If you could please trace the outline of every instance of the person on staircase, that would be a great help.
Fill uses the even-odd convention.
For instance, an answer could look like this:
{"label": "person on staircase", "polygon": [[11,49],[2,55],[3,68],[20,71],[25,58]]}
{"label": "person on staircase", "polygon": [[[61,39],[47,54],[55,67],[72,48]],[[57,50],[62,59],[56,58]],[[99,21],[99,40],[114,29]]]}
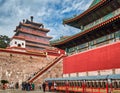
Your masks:
{"label": "person on staircase", "polygon": [[43,91],[44,93],[46,89],[46,83],[44,81],[42,85]]}

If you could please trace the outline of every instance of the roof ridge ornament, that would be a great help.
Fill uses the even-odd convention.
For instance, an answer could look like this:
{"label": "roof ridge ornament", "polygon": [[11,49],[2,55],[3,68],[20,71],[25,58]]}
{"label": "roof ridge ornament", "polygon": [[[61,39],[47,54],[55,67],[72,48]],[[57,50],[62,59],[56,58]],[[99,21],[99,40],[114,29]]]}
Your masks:
{"label": "roof ridge ornament", "polygon": [[33,18],[35,17],[31,16],[30,19],[31,17],[31,22],[33,22]]}

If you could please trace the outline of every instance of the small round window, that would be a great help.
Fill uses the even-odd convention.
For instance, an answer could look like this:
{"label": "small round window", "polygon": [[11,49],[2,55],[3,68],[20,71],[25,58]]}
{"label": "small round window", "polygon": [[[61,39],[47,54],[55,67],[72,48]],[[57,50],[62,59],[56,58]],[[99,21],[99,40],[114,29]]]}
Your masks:
{"label": "small round window", "polygon": [[21,44],[18,44],[18,47],[21,47]]}

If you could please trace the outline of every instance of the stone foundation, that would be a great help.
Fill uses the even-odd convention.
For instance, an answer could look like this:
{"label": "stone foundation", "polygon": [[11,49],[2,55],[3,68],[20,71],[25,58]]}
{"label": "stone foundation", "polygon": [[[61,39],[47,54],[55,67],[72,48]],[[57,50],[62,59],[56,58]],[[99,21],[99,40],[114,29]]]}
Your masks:
{"label": "stone foundation", "polygon": [[[57,57],[55,56],[49,56],[45,57],[39,56],[26,55],[17,53],[1,52],[0,53],[0,80],[5,79],[3,80],[8,80],[10,82],[15,82],[13,83],[19,82],[20,84],[24,81],[25,81],[30,77],[36,73],[38,71],[46,66],[51,62],[52,62],[53,59]],[[55,64],[52,68],[47,71],[40,77],[35,81],[36,84],[42,82],[45,78],[56,77],[61,77],[62,75],[62,62],[59,62]]]}

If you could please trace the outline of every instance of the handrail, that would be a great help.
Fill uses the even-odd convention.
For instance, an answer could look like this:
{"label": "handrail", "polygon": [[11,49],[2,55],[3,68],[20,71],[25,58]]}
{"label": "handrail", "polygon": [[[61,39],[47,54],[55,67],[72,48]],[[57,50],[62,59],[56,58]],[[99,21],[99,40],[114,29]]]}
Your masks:
{"label": "handrail", "polygon": [[64,57],[64,54],[61,54],[61,55],[53,60],[52,63],[49,64],[39,71],[38,72],[38,73],[33,76],[33,77],[28,80],[28,82],[32,82],[38,77],[48,70],[50,68],[56,63],[63,57]]}

